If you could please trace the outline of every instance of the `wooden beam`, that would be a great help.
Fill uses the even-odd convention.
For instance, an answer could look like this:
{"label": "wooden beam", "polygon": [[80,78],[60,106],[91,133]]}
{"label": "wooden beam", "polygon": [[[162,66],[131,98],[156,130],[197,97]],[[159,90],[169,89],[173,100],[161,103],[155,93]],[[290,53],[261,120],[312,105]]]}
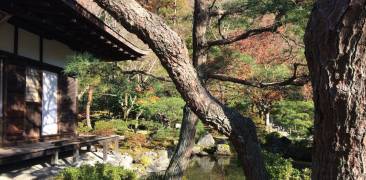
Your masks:
{"label": "wooden beam", "polygon": [[16,55],[18,55],[18,50],[19,36],[18,28],[19,27],[15,26],[14,31],[14,48],[13,53]]}
{"label": "wooden beam", "polygon": [[40,46],[39,51],[39,57],[40,55],[39,59],[41,63],[43,63],[43,59],[44,55],[43,50],[44,46],[43,48],[43,41],[44,43],[43,38],[40,34],[39,38],[39,42]]}

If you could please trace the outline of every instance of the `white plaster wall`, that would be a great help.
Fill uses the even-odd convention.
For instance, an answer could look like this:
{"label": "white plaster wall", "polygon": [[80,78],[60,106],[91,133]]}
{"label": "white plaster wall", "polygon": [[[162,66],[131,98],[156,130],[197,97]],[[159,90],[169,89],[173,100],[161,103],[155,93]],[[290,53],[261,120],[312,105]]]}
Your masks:
{"label": "white plaster wall", "polygon": [[30,58],[34,60],[40,60],[40,43],[39,36],[35,34],[29,32],[22,29],[19,29],[18,32],[18,54],[25,57]]}
{"label": "white plaster wall", "polygon": [[54,40],[50,40],[44,39],[43,46],[44,47],[43,51],[44,55],[43,58],[43,62],[49,64],[63,68],[65,67],[66,63],[66,59],[67,57],[72,55],[75,54],[69,47],[59,42]]}
{"label": "white plaster wall", "polygon": [[0,23],[0,50],[1,50],[12,53],[14,50],[14,27],[10,24],[6,22],[2,22],[4,23]]}

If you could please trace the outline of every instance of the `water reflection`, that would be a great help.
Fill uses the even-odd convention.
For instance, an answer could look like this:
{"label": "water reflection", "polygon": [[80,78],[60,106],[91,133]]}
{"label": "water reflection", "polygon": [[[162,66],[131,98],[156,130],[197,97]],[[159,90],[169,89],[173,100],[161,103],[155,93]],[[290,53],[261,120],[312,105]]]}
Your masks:
{"label": "water reflection", "polygon": [[195,180],[240,180],[244,179],[244,175],[243,171],[238,162],[237,158],[233,157],[215,157],[217,158],[209,157],[194,157],[191,161],[189,167],[184,174],[184,178],[182,179]]}

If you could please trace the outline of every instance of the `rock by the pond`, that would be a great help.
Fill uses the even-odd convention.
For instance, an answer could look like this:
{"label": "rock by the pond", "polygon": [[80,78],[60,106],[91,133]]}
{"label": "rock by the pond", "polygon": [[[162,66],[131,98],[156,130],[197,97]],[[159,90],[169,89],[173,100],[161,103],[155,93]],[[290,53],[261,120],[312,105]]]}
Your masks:
{"label": "rock by the pond", "polygon": [[229,156],[233,153],[231,153],[230,146],[227,144],[218,144],[216,150],[215,154],[218,155],[225,156]]}
{"label": "rock by the pond", "polygon": [[169,154],[167,150],[161,150],[157,151],[157,153],[160,159],[161,158],[169,159],[168,154]]}
{"label": "rock by the pond", "polygon": [[127,154],[122,154],[119,158],[119,166],[121,166],[125,168],[126,169],[131,169],[133,161],[133,160],[132,156],[131,156]]}
{"label": "rock by the pond", "polygon": [[170,159],[168,157],[168,151],[164,150],[161,150],[157,152],[158,156],[158,158],[151,163],[147,168],[147,172],[153,172],[158,173],[156,172],[161,172],[167,169],[169,165],[170,161]]}
{"label": "rock by the pond", "polygon": [[202,148],[199,146],[195,145],[192,149],[192,154],[195,154],[193,155],[200,153],[201,152],[203,148]]}
{"label": "rock by the pond", "polygon": [[158,153],[153,151],[147,151],[149,152],[144,152],[141,157],[143,156],[147,156],[154,160],[158,157]]}
{"label": "rock by the pond", "polygon": [[212,135],[208,133],[209,134],[204,135],[202,138],[201,137],[197,143],[197,145],[203,148],[211,148],[215,146],[215,141]]}
{"label": "rock by the pond", "polygon": [[200,152],[196,154],[199,156],[208,156],[210,154],[208,152],[204,151],[200,151]]}

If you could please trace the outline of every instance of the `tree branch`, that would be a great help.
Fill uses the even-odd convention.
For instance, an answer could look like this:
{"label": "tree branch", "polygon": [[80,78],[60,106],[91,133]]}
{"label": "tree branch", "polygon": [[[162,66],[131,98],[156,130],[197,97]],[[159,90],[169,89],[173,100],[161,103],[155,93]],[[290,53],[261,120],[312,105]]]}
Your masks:
{"label": "tree branch", "polygon": [[266,27],[256,28],[258,29],[253,29],[246,31],[241,34],[237,36],[234,36],[223,39],[216,40],[210,41],[207,42],[207,46],[210,47],[214,46],[225,45],[233,43],[250,37],[253,36],[266,32],[273,32],[277,31],[278,27],[280,27],[281,23],[278,22]]}
{"label": "tree branch", "polygon": [[127,71],[120,71],[124,74],[136,75],[139,74],[151,77],[158,80],[168,82],[172,82],[172,80],[171,79],[166,77],[162,77],[156,76],[150,73],[144,71],[138,70],[129,70]]}
{"label": "tree branch", "polygon": [[304,75],[299,77],[297,76],[297,72],[298,66],[307,66],[304,64],[294,64],[294,70],[293,75],[289,78],[283,81],[277,82],[270,82],[266,83],[260,82],[250,81],[232,77],[220,74],[209,74],[208,73],[207,78],[212,79],[223,81],[225,81],[239,84],[258,88],[262,88],[280,86],[286,86],[291,85],[298,86],[302,86],[308,83],[309,81],[309,77],[308,75]]}

